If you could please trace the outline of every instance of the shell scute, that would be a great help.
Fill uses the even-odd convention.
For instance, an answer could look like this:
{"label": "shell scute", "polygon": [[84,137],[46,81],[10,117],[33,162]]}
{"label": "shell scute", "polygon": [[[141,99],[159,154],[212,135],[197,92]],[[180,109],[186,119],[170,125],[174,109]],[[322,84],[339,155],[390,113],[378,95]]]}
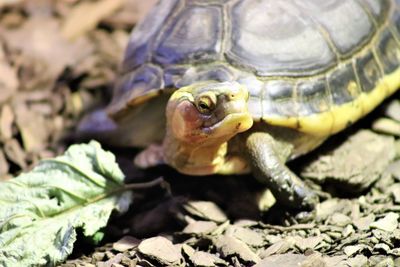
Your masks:
{"label": "shell scute", "polygon": [[185,9],[178,16],[174,23],[169,26],[162,37],[159,45],[154,52],[154,60],[159,63],[165,64],[205,62],[217,59],[219,55],[221,48],[222,21],[220,8],[216,6],[190,6]]}
{"label": "shell scute", "polygon": [[335,55],[316,26],[300,14],[298,8],[289,1],[266,1],[251,0],[247,1],[241,1],[232,7],[231,13],[232,29],[231,46],[227,53],[227,57],[233,64],[249,70],[254,71],[260,76],[283,75],[304,75],[322,71],[335,63]]}

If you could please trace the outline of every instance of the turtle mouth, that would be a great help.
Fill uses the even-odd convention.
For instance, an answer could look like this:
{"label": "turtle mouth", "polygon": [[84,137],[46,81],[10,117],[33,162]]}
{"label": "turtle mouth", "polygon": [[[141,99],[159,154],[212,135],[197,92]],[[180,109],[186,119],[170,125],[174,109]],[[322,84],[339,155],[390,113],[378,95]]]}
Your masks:
{"label": "turtle mouth", "polygon": [[234,113],[231,113],[227,115],[221,120],[212,125],[208,126],[202,128],[202,130],[205,134],[210,135],[217,137],[228,135],[233,135],[238,133],[243,132],[251,128],[253,124],[253,120],[251,114],[247,112],[238,112]]}

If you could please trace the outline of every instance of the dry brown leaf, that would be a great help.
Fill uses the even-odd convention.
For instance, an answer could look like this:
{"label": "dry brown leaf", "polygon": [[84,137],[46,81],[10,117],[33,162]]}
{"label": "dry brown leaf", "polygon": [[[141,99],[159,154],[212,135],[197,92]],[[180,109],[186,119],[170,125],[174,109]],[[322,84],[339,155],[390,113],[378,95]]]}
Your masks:
{"label": "dry brown leaf", "polygon": [[22,0],[0,0],[0,7],[2,7],[15,4],[22,2]]}
{"label": "dry brown leaf", "polygon": [[1,104],[7,100],[12,95],[15,93],[19,85],[19,82],[18,82],[16,70],[9,65],[6,59],[5,54],[2,47],[2,43],[0,41],[0,74],[1,72],[0,79],[0,104]]}
{"label": "dry brown leaf", "polygon": [[9,169],[9,165],[2,150],[0,150],[0,181],[1,181],[3,176],[4,176],[8,173]]}
{"label": "dry brown leaf", "polygon": [[124,4],[124,0],[104,0],[100,1],[92,2],[83,1],[73,8],[71,12],[66,18],[64,22],[61,30],[62,36],[69,40],[73,40],[93,29],[94,29],[101,20],[109,16],[119,9]]}
{"label": "dry brown leaf", "polygon": [[15,117],[13,112],[10,106],[9,105],[5,105],[2,107],[0,107],[0,140],[4,141],[8,139],[12,138],[12,125],[14,122]]}
{"label": "dry brown leaf", "polygon": [[151,9],[159,0],[145,0],[147,1],[139,0],[126,0],[122,8],[115,14],[105,19],[105,23],[112,24],[116,28],[130,28],[135,24],[140,21],[148,14]]}
{"label": "dry brown leaf", "polygon": [[16,122],[20,132],[22,138],[24,149],[29,152],[37,152],[44,148],[51,133],[51,132],[48,126],[49,121],[47,120],[41,115],[29,109],[25,104],[20,102],[16,104],[16,110],[18,110],[16,117]]}
{"label": "dry brown leaf", "polygon": [[22,50],[21,66],[20,68],[22,83],[31,83],[38,85],[42,88],[44,83],[48,85],[55,81],[63,70],[68,66],[72,66],[78,63],[84,58],[93,50],[92,46],[87,39],[81,38],[72,43],[61,36],[60,32],[59,21],[53,18],[47,17],[31,17],[23,26],[17,29],[9,30],[0,29],[0,33],[3,33],[6,38],[7,44],[14,49]]}
{"label": "dry brown leaf", "polygon": [[27,166],[26,159],[26,155],[20,144],[14,139],[9,139],[4,145],[4,152],[9,160],[18,165],[20,168],[25,169]]}

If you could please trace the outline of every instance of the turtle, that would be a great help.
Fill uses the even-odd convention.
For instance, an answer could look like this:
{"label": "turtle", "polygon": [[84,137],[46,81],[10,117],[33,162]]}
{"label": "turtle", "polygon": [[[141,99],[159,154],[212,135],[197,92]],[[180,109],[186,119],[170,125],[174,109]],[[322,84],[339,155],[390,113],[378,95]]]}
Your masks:
{"label": "turtle", "polygon": [[113,145],[139,147],[145,148],[135,157],[134,163],[143,169],[165,163],[185,175],[238,175],[250,173],[268,187],[280,203],[292,208],[313,208],[318,201],[318,195],[285,164],[290,161],[315,149],[329,137],[343,130],[367,114],[400,87],[400,0],[165,0],[161,0],[132,31],[109,105],[105,109],[92,113],[79,130],[99,133],[102,139]]}

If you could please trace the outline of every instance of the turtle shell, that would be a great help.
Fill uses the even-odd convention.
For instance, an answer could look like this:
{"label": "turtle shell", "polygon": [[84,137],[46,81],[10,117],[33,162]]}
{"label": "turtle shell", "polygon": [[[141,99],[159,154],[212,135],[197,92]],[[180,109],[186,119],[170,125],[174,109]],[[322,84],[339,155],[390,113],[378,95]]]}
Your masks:
{"label": "turtle shell", "polygon": [[138,105],[159,94],[202,80],[237,81],[247,86],[250,92],[249,109],[255,119],[275,125],[290,127],[323,134],[336,132],[365,114],[400,86],[400,29],[399,0],[206,0],[161,0],[152,11],[133,31],[127,48],[120,78],[115,88],[113,99],[108,110],[110,115],[116,118],[134,106]]}

